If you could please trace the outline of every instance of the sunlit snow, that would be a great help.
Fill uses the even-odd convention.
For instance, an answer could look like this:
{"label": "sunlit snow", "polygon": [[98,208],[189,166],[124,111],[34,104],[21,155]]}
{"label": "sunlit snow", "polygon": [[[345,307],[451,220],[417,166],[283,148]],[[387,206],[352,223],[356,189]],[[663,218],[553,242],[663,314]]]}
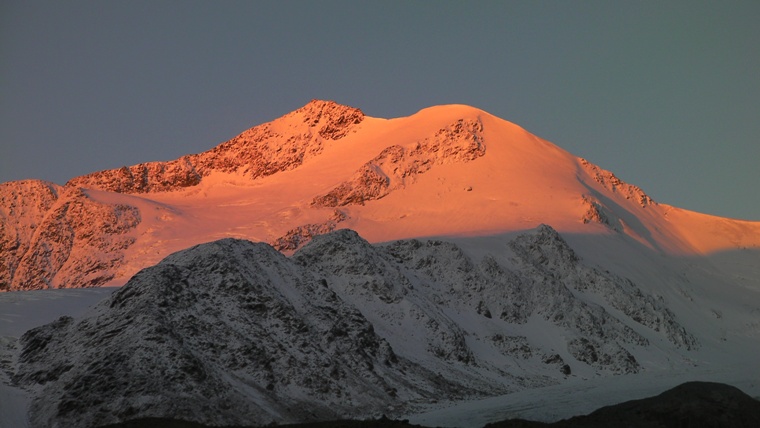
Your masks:
{"label": "sunlit snow", "polygon": [[[140,223],[127,233],[135,241],[120,253],[123,257],[107,285],[121,285],[141,269],[157,263],[169,254],[200,243],[231,237],[272,243],[300,226],[323,224],[340,213],[337,229],[350,228],[372,244],[410,238],[437,238],[454,242],[475,260],[504,253],[504,239],[546,223],[556,229],[585,263],[630,279],[646,293],[663,299],[682,324],[697,335],[703,347],[688,354],[694,364],[667,364],[657,349],[636,353],[635,358],[649,365],[646,372],[634,375],[597,377],[578,373],[562,384],[466,403],[442,403],[424,413],[409,415],[411,422],[445,426],[480,426],[487,422],[510,417],[555,420],[628,399],[656,394],[687,380],[708,380],[729,383],[760,397],[760,295],[760,222],[741,221],[700,214],[652,201],[640,189],[505,120],[468,106],[450,105],[427,108],[409,117],[391,119],[365,118],[341,138],[321,140],[320,151],[308,156],[296,167],[253,179],[243,171],[212,171],[199,184],[170,191],[128,194],[85,188],[82,197],[109,206],[129,206],[139,210]],[[62,314],[77,315],[112,291],[106,288],[87,290],[51,290],[0,294],[0,359],[12,358],[14,342],[26,329],[52,321]],[[476,137],[485,154],[463,161],[437,159],[432,167],[419,168],[426,162],[425,154],[403,157],[396,163],[371,164],[387,147],[399,146],[404,154],[435,143],[435,135],[465,119],[483,127]],[[383,197],[336,207],[318,207],[312,202],[351,179],[368,163],[394,182]],[[20,390],[9,387],[7,373],[0,384],[0,426],[22,426],[27,398]],[[311,132],[300,116],[291,114],[272,122],[272,129],[280,134],[273,141]],[[43,218],[2,213],[3,218],[22,218],[14,226],[28,234]],[[527,323],[521,334],[539,339],[551,333],[538,325]],[[55,201],[42,198],[37,204],[50,207]],[[396,174],[388,168],[401,168],[405,174]],[[63,190],[50,184],[51,194]],[[468,325],[466,317],[457,322]]]}

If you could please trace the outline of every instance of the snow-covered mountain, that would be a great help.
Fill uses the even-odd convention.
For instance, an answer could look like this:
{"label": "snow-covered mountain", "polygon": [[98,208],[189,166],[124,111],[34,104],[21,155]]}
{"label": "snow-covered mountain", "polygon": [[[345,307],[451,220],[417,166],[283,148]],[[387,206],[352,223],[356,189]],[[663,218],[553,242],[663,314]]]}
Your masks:
{"label": "snow-covered mountain", "polygon": [[454,244],[440,241],[404,240],[373,246],[349,229],[318,236],[289,259],[266,244],[228,238],[181,251],[138,273],[122,288],[78,319],[66,317],[23,334],[12,381],[35,394],[30,410],[32,426],[97,426],[133,418],[177,416],[209,424],[264,424],[385,414],[398,415],[438,400],[480,397],[560,383],[569,376],[633,373],[662,366],[681,366],[701,344],[662,303],[624,278],[586,266],[553,228],[543,226],[507,241],[503,252],[475,261]]}
{"label": "snow-covered mountain", "polygon": [[760,223],[714,217],[657,203],[636,186],[508,122],[471,107],[458,105],[431,107],[406,118],[374,119],[351,107],[316,100],[290,114],[251,129],[209,151],[167,162],[154,162],[76,177],[64,186],[32,180],[0,184],[0,287],[7,290],[128,284],[87,312],[33,329],[20,338],[0,338],[0,381],[20,387],[31,400],[31,419],[34,426],[91,426],[135,417],[185,415],[202,422],[220,424],[280,422],[373,414],[411,414],[435,402],[520,393],[537,388],[555,388],[581,380],[636,376],[652,380],[666,373],[715,373],[715,367],[731,367],[730,380],[738,373],[760,373],[760,316]]}
{"label": "snow-covered mountain", "polygon": [[0,184],[0,289],[11,290],[123,284],[142,267],[153,265],[172,252],[228,236],[270,243],[280,250],[293,251],[314,235],[349,227],[371,242],[427,236],[479,236],[532,229],[543,223],[562,233],[590,236],[616,236],[662,254],[692,256],[760,246],[760,223],[717,218],[655,203],[642,190],[508,122],[471,107],[455,105],[428,108],[408,117],[388,120],[366,117],[360,110],[331,102],[314,100],[302,108],[266,124],[259,125],[206,152],[166,162],[152,162],[73,178],[64,187],[34,180]]}

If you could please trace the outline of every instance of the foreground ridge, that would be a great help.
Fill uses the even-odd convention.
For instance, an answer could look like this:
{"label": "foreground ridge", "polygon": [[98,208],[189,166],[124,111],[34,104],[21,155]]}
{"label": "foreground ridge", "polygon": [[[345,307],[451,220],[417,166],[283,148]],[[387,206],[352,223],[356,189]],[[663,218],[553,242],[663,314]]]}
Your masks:
{"label": "foreground ridge", "polygon": [[[30,409],[33,426],[95,426],[137,418],[181,415],[203,424],[279,423],[326,420],[365,415],[399,415],[442,398],[480,397],[557,383],[570,376],[634,373],[648,368],[632,354],[678,356],[699,344],[663,305],[640,291],[633,282],[586,267],[553,228],[542,226],[507,243],[512,252],[507,258],[490,256],[477,263],[452,242],[409,240],[373,246],[351,230],[341,230],[319,236],[289,259],[266,244],[228,238],[178,252],[133,277],[129,283],[80,318],[63,317],[53,323],[30,330],[19,341],[18,367],[12,381],[37,393]],[[557,332],[557,341],[536,341],[531,332],[538,328]],[[624,312],[634,299],[649,301],[645,308],[621,317],[612,310]],[[650,343],[660,336],[668,345]]]}
{"label": "foreground ridge", "polygon": [[[694,427],[714,427],[718,426],[742,428],[755,428],[760,421],[760,403],[734,387],[718,383],[702,382],[688,382],[652,398],[632,401],[602,408],[591,414],[551,423],[546,423],[517,419],[486,424],[484,428],[535,427],[605,427],[614,426],[677,428],[685,426]],[[349,420],[281,425],[290,428],[385,428],[424,427],[424,425],[411,424],[404,420],[400,421],[383,418],[372,420]],[[154,427],[191,428],[206,428],[206,425],[173,420],[145,419],[105,426],[101,428],[150,428]]]}
{"label": "foreground ridge", "polygon": [[693,427],[723,427],[750,428],[760,424],[760,403],[735,387],[719,383],[694,381],[685,383],[654,397],[630,401],[602,408],[584,416],[578,416],[553,423],[545,423],[521,420],[512,420],[488,424],[485,428],[536,427],[551,427],[555,428],[574,427],[586,427],[590,428],[615,426],[628,427],[658,427],[662,428]]}

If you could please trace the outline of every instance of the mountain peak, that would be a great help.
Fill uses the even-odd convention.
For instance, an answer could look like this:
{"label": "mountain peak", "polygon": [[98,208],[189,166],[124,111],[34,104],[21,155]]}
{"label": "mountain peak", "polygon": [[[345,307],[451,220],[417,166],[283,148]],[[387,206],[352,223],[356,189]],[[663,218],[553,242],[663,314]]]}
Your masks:
{"label": "mountain peak", "polygon": [[366,117],[360,109],[340,104],[330,100],[322,100],[314,99],[304,106],[285,116],[285,117],[298,116],[303,117],[303,121],[311,127],[320,127],[318,133],[321,137],[335,140],[343,137],[346,133],[346,129],[352,125],[358,124]]}
{"label": "mountain peak", "polygon": [[295,168],[308,158],[321,152],[324,140],[337,140],[346,136],[354,126],[362,122],[366,115],[359,109],[338,104],[333,101],[313,100],[303,107],[271,122],[250,128],[234,138],[200,154],[187,155],[175,160],[163,162],[150,162],[92,173],[72,179],[66,185],[70,187],[81,187],[123,193],[148,193],[172,191],[198,185],[203,178],[215,172],[239,173],[253,179]]}

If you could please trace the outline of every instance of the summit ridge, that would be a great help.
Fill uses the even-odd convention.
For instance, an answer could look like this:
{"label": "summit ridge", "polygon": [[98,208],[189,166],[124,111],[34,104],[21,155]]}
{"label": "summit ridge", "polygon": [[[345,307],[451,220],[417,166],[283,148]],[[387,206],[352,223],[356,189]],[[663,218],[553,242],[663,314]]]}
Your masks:
{"label": "summit ridge", "polygon": [[337,140],[345,136],[353,126],[359,124],[365,118],[361,110],[341,105],[331,101],[313,100],[305,106],[277,120],[250,128],[234,138],[208,151],[199,154],[187,155],[175,160],[164,162],[150,162],[112,170],[106,170],[74,178],[67,183],[66,187],[79,187],[125,193],[143,193],[171,191],[198,185],[203,178],[214,172],[240,173],[253,179],[297,167],[304,159],[319,153],[322,148],[323,140]]}

